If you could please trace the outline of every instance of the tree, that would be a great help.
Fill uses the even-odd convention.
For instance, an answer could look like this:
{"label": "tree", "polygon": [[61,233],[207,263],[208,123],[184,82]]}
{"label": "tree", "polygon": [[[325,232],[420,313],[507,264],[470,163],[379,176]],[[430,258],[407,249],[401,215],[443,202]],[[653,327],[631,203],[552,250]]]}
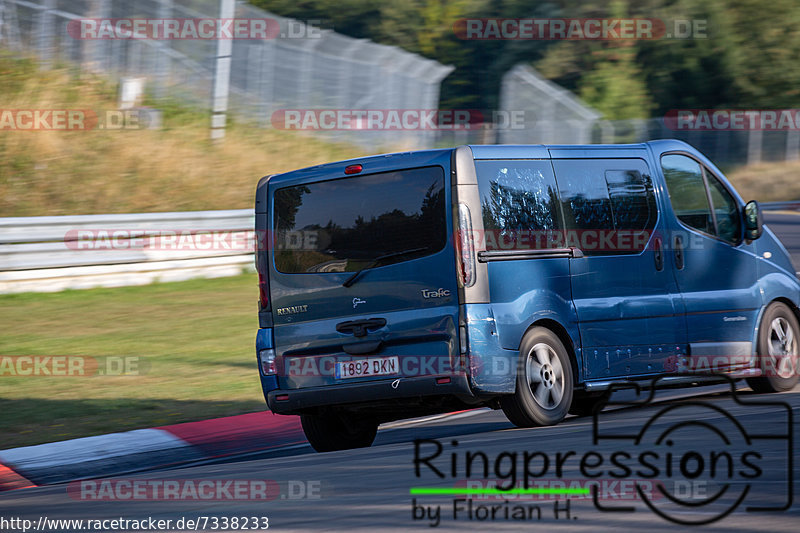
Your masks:
{"label": "tree", "polygon": [[[762,0],[619,0],[611,3],[601,0],[410,0],[403,2],[384,2],[380,0],[252,0],[252,3],[277,14],[305,20],[322,19],[326,26],[344,34],[398,46],[457,68],[443,81],[440,106],[444,109],[467,108],[496,109],[502,75],[517,62],[531,62],[545,77],[579,94],[610,119],[659,116],[675,108],[794,108],[800,101],[800,69],[795,65],[800,54],[800,3],[796,0],[771,0],[767,7]],[[452,28],[458,19],[491,17],[646,18],[663,21],[668,32],[674,33],[676,21],[691,21],[706,33],[682,38],[659,36],[654,40],[620,41],[460,40]]]}

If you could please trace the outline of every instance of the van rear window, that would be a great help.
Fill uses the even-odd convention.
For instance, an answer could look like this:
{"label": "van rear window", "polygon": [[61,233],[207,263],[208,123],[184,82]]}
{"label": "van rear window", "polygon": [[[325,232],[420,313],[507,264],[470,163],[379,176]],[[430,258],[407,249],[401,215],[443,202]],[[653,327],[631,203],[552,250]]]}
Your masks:
{"label": "van rear window", "polygon": [[427,167],[331,180],[278,189],[274,195],[274,259],[277,270],[284,273],[345,272],[357,271],[383,256],[401,254],[380,261],[379,266],[415,259],[438,252],[444,248],[447,238],[444,173],[442,167]]}

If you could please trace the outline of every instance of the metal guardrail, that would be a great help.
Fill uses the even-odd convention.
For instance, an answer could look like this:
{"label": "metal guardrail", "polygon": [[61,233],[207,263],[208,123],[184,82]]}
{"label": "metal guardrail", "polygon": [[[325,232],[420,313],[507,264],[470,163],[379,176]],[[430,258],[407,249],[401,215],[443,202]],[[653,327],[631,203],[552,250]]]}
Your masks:
{"label": "metal guardrail", "polygon": [[176,281],[199,277],[219,277],[239,274],[244,270],[252,270],[254,242],[254,217],[251,210],[193,212],[0,218],[0,293],[29,292],[53,292],[69,289],[147,284],[157,281]]}
{"label": "metal guardrail", "polygon": [[800,211],[800,201],[787,201],[783,202],[768,202],[760,203],[762,210],[767,211],[781,211],[785,210],[794,211]]}
{"label": "metal guardrail", "polygon": [[[194,278],[232,276],[253,268],[254,232],[254,215],[250,209],[238,210],[126,214],[0,218],[0,293],[33,292],[55,292],[68,289],[138,285],[161,281],[176,281]],[[761,203],[765,211],[800,210],[800,201]]]}

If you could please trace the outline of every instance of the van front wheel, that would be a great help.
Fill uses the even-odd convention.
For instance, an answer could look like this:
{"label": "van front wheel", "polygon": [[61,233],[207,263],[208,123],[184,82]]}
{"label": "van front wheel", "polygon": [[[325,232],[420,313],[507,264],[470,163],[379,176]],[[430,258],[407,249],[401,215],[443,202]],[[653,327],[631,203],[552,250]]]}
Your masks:
{"label": "van front wheel", "polygon": [[573,392],[573,381],[572,368],[567,351],[557,336],[550,330],[543,328],[534,328],[526,334],[521,344],[519,364],[517,373],[515,394],[502,397],[500,401],[503,410],[509,420],[518,427],[526,427],[555,425],[565,418],[572,402]]}
{"label": "van front wheel", "polygon": [[354,415],[338,411],[329,411],[322,413],[301,415],[301,424],[307,439],[316,452],[324,452],[366,447],[370,447],[376,436],[378,425],[378,421],[356,419]]}
{"label": "van front wheel", "polygon": [[748,385],[756,392],[763,393],[788,391],[798,384],[798,353],[800,353],[800,326],[796,317],[791,309],[786,305],[780,302],[773,302],[764,312],[759,330],[757,350],[762,376],[747,379]]}

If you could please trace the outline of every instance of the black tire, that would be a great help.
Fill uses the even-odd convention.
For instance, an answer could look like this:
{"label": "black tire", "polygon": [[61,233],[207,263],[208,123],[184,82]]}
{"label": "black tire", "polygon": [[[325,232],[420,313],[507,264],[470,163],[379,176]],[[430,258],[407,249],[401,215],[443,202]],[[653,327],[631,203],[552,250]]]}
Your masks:
{"label": "black tire", "polygon": [[508,419],[517,427],[527,427],[555,425],[564,419],[572,402],[574,384],[573,379],[572,367],[568,353],[558,337],[550,330],[538,327],[531,330],[526,334],[521,343],[515,394],[501,397],[500,401],[501,407]]}
{"label": "black tire", "polygon": [[786,305],[779,302],[773,302],[765,310],[759,327],[757,347],[758,360],[762,371],[762,376],[753,378],[747,378],[747,383],[755,392],[764,393],[780,392],[790,390],[798,384],[798,347],[800,347],[800,326],[794,312]]}
{"label": "black tire", "polygon": [[307,414],[301,415],[301,424],[308,441],[317,452],[325,452],[366,447],[370,447],[376,436],[378,425],[377,421],[367,420],[357,420],[351,415],[336,411],[329,411],[319,414]]}
{"label": "black tire", "polygon": [[608,398],[606,394],[602,393],[588,393],[576,391],[573,395],[573,399],[569,409],[569,413],[580,417],[593,415],[594,411],[600,412],[608,404]]}

